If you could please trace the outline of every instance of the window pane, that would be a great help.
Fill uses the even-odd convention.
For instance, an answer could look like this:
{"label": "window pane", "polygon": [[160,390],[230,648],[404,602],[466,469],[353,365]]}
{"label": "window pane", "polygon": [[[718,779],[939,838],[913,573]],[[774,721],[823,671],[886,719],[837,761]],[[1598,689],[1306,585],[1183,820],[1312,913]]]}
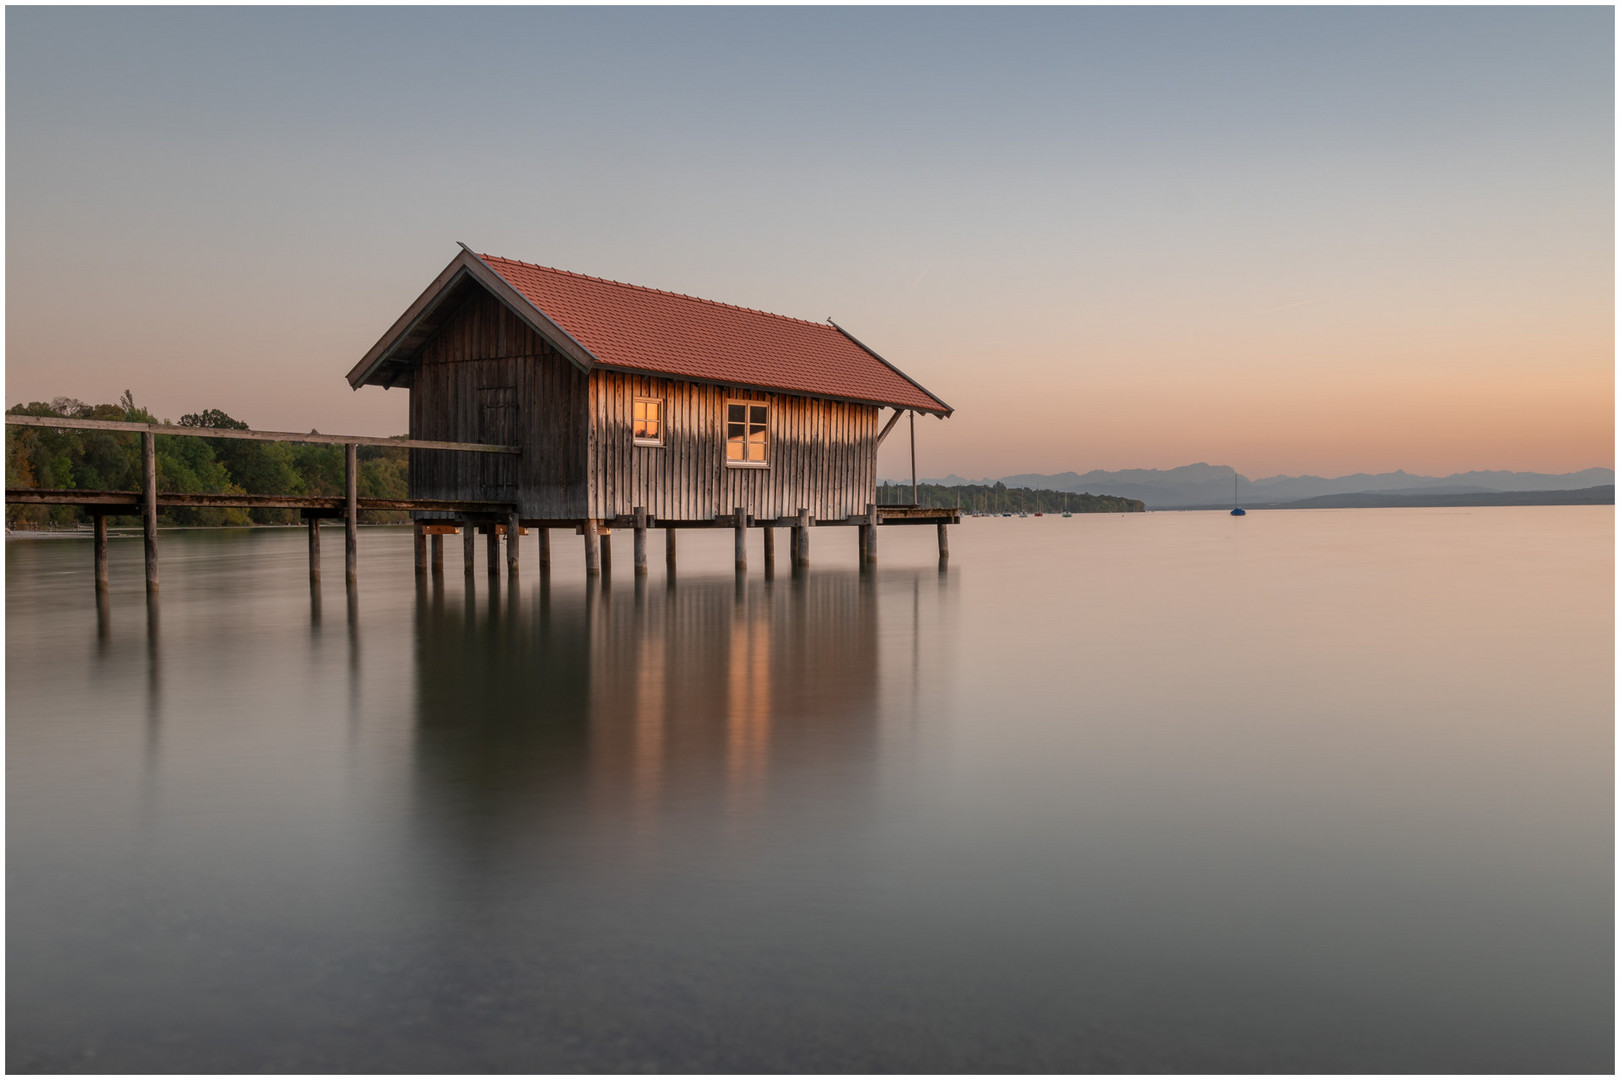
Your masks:
{"label": "window pane", "polygon": [[644,403],[646,407],[646,418],[656,423],[661,417],[661,400],[652,400]]}
{"label": "window pane", "polygon": [[660,424],[655,420],[650,420],[645,422],[646,438],[657,439],[660,437]]}
{"label": "window pane", "polygon": [[739,461],[744,460],[744,453],[745,447],[741,438],[736,438],[727,440],[727,459],[731,461]]}
{"label": "window pane", "polygon": [[746,407],[741,404],[729,404],[727,408],[728,412],[727,416],[728,422],[741,423],[745,421],[746,417]]}
{"label": "window pane", "polygon": [[762,405],[754,405],[750,407],[750,419],[752,423],[763,425],[766,421],[766,406]]}
{"label": "window pane", "polygon": [[639,417],[634,421],[633,428],[633,437],[637,439],[647,438],[647,422]]}
{"label": "window pane", "polygon": [[633,419],[637,421],[645,420],[647,417],[647,411],[648,403],[637,399],[633,404]]}
{"label": "window pane", "polygon": [[766,448],[766,432],[761,428],[750,432],[748,447],[748,460],[762,462],[766,460],[765,454]]}

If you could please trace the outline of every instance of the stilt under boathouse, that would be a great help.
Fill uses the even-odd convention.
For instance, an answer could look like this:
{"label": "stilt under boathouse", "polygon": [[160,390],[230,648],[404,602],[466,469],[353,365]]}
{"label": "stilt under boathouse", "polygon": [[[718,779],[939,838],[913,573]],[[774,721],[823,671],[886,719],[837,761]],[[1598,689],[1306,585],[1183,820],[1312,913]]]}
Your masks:
{"label": "stilt under boathouse", "polygon": [[808,566],[811,528],[854,525],[861,566],[876,564],[878,525],[936,524],[941,560],[948,558],[946,527],[959,521],[959,510],[876,504],[878,448],[903,416],[911,416],[915,474],[915,415],[951,416],[952,408],[842,328],[488,255],[463,248],[347,375],[351,386],[409,389],[409,440],[516,446],[517,454],[467,454],[428,448],[410,449],[410,499],[504,508],[497,514],[415,509],[417,572],[442,565],[442,535],[462,531],[466,566],[472,568],[476,531],[485,533],[491,573],[498,573],[498,535],[506,536],[508,572],[519,568],[519,537],[538,529],[539,566],[549,569],[551,528],[581,534],[588,575],[599,575],[610,564],[612,531],[633,530],[635,572],[647,572],[647,529],[664,529],[666,564],[675,569],[677,529],[735,529],[737,570],[746,570],[746,529],[763,529],[766,565],[774,560],[774,528],[788,527],[792,565]]}

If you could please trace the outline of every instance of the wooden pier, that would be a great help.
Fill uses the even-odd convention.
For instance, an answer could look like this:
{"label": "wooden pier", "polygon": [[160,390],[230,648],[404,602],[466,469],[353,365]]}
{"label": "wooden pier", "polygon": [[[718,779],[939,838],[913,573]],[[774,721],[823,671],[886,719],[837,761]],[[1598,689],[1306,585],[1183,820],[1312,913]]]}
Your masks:
{"label": "wooden pier", "polygon": [[[535,531],[539,572],[549,574],[551,561],[550,529],[568,529],[582,536],[588,577],[611,575],[611,534],[616,528],[633,532],[633,574],[648,574],[646,531],[657,527],[665,532],[665,566],[672,575],[677,565],[677,529],[729,529],[735,532],[735,570],[745,574],[748,568],[746,534],[749,528],[763,529],[765,569],[774,569],[776,527],[789,529],[789,559],[794,570],[809,567],[810,528],[848,526],[857,528],[860,566],[877,564],[877,527],[895,525],[937,525],[941,566],[949,559],[946,526],[960,522],[960,510],[868,504],[864,513],[833,520],[817,520],[804,508],[780,518],[755,518],[740,507],[705,520],[660,521],[639,506],[629,514],[600,519],[521,518],[514,503],[484,500],[359,498],[357,446],[374,445],[483,454],[519,454],[519,448],[505,445],[247,430],[9,415],[6,425],[123,431],[142,435],[142,488],[138,491],[55,489],[7,489],[7,505],[66,505],[82,507],[93,517],[94,585],[99,592],[109,588],[106,517],[140,515],[144,531],[146,588],[153,594],[159,589],[158,511],[181,507],[297,509],[309,529],[309,576],[312,583],[321,580],[319,522],[339,518],[345,525],[345,581],[352,586],[358,582],[358,518],[361,511],[403,511],[426,516],[413,520],[415,573],[443,572],[443,536],[463,533],[465,570],[472,573],[477,532],[486,534],[488,573],[500,577],[500,539],[505,538],[506,575],[517,578],[521,537]],[[340,496],[160,492],[157,486],[155,439],[158,434],[188,437],[338,444],[346,446],[345,493]]]}

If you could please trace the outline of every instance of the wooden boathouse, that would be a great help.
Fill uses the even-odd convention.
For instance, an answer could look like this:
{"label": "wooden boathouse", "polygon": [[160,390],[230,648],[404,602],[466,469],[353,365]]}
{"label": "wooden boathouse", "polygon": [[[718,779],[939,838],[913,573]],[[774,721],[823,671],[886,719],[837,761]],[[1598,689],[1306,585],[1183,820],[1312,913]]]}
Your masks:
{"label": "wooden boathouse", "polygon": [[[794,565],[808,562],[808,529],[821,525],[859,526],[863,564],[876,561],[876,525],[937,524],[942,556],[948,553],[944,527],[959,520],[957,511],[876,506],[877,449],[904,414],[915,414],[949,417],[951,407],[833,322],[818,323],[473,252],[463,248],[346,376],[353,387],[408,388],[410,440],[514,446],[516,455],[466,454],[427,448],[410,450],[411,499],[508,505],[509,548],[523,528],[540,527],[542,566],[549,561],[548,528],[568,527],[584,535],[588,573],[599,573],[606,536],[617,526],[636,529],[636,570],[645,570],[645,529],[662,527],[673,566],[675,528],[734,528],[739,569],[746,567],[744,528],[764,528],[768,560],[774,551],[773,526],[792,528]],[[415,512],[419,536],[478,524],[466,514],[426,510]]]}
{"label": "wooden boathouse", "polygon": [[[362,510],[404,510],[414,518],[417,574],[443,569],[442,535],[462,532],[466,570],[472,571],[478,531],[486,536],[489,573],[499,575],[499,537],[505,536],[507,574],[518,574],[519,536],[537,527],[540,568],[550,568],[550,529],[569,528],[583,535],[587,574],[598,576],[610,566],[612,529],[633,528],[635,571],[647,572],[646,531],[663,529],[668,567],[675,568],[678,528],[733,528],[737,570],[746,570],[746,529],[762,529],[766,568],[774,563],[774,528],[790,527],[792,564],[807,566],[812,527],[855,526],[861,565],[876,563],[879,525],[937,525],[941,564],[948,558],[947,525],[959,523],[959,509],[919,508],[915,498],[915,416],[950,416],[950,407],[833,322],[816,323],[471,252],[459,253],[348,374],[350,385],[410,389],[410,432],[405,438],[185,427],[124,421],[6,415],[6,425],[140,433],[141,490],[7,489],[7,504],[79,505],[94,517],[95,587],[108,589],[107,516],[141,514],[148,595],[158,591],[158,511],[185,506],[297,508],[308,524],[311,583],[320,581],[320,521],[340,517],[345,525],[345,580],[353,588],[358,578],[357,521]],[[344,496],[160,492],[155,450],[158,435],[345,445]],[[913,503],[876,505],[877,448],[906,414],[912,418]],[[404,447],[410,454],[408,499],[359,498],[357,448],[365,443]]]}

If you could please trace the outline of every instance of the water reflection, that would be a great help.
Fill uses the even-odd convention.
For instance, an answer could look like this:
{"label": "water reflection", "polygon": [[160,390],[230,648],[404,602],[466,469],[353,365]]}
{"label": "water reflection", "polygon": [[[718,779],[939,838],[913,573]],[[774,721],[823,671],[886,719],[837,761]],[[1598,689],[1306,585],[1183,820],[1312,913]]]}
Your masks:
{"label": "water reflection", "polygon": [[599,821],[613,821],[636,832],[656,831],[659,816],[691,810],[693,798],[740,819],[759,808],[777,769],[814,767],[829,754],[857,761],[869,751],[877,722],[880,651],[873,578],[850,573],[798,577],[785,589],[770,581],[706,579],[651,590],[642,578],[630,590],[601,587],[557,592],[544,576],[532,590],[486,594],[482,610],[470,592],[458,609],[421,595],[416,608],[416,764],[421,801],[442,822],[462,822],[477,844],[540,824],[531,811],[566,791],[584,792]]}

